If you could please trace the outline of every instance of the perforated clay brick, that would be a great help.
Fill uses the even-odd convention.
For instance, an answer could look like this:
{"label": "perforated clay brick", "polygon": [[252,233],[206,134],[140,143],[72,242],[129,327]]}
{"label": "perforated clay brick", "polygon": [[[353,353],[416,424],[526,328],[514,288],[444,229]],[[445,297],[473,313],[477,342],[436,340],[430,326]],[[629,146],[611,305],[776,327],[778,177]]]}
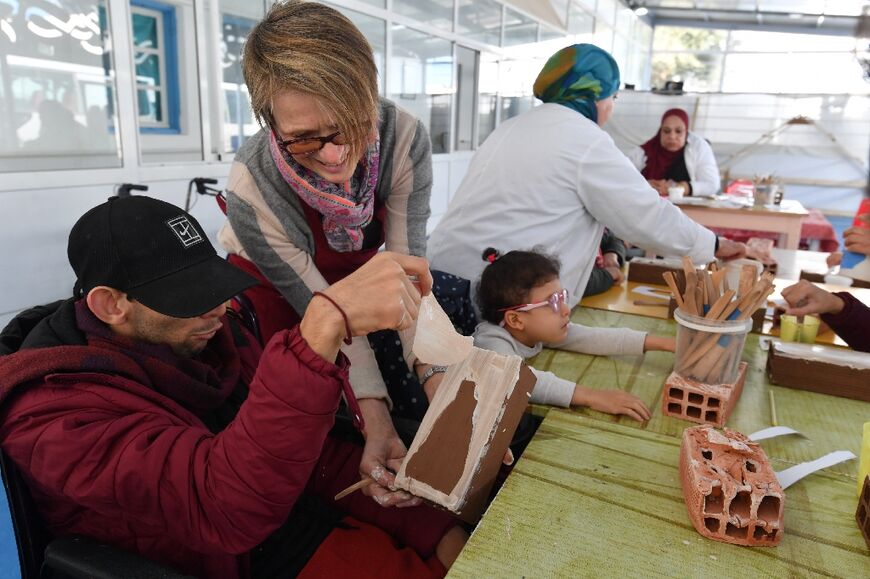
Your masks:
{"label": "perforated clay brick", "polygon": [[686,428],[683,433],[680,456],[680,473],[684,498],[692,524],[701,535],[718,541],[747,546],[776,546],[782,538],[784,494],[762,448],[740,433],[726,428],[723,433],[708,425]]}
{"label": "perforated clay brick", "polygon": [[665,381],[662,396],[662,412],[666,415],[702,424],[709,424],[717,426],[724,426],[742,392],[748,365],[742,361],[739,367],[737,380],[732,384],[724,384],[708,385],[682,376],[673,371]]}

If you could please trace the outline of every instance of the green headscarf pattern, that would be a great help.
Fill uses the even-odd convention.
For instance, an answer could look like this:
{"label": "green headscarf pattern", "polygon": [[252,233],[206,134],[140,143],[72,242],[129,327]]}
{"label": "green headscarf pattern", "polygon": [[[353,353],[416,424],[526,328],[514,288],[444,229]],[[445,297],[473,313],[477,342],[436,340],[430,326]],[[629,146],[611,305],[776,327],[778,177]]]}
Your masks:
{"label": "green headscarf pattern", "polygon": [[597,109],[594,102],[610,97],[619,89],[620,77],[618,65],[609,53],[592,44],[576,44],[562,49],[549,58],[534,83],[534,95],[544,102],[560,104],[577,111],[597,123]]}

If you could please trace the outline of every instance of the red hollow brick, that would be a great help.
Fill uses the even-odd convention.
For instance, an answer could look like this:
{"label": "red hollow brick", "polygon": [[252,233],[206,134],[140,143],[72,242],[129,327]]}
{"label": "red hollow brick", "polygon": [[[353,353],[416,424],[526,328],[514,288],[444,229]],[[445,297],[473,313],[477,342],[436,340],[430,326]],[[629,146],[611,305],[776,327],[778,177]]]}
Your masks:
{"label": "red hollow brick", "polygon": [[724,426],[742,392],[747,369],[747,362],[741,362],[738,371],[738,376],[734,384],[717,384],[713,385],[701,383],[695,380],[681,376],[676,371],[671,373],[665,382],[662,397],[662,414],[702,424],[709,424],[717,426]]}
{"label": "red hollow brick", "polygon": [[708,425],[686,428],[683,433],[680,456],[680,473],[684,498],[692,524],[701,535],[718,541],[747,546],[776,546],[782,538],[784,494],[762,448],[740,433],[726,428],[721,432]]}

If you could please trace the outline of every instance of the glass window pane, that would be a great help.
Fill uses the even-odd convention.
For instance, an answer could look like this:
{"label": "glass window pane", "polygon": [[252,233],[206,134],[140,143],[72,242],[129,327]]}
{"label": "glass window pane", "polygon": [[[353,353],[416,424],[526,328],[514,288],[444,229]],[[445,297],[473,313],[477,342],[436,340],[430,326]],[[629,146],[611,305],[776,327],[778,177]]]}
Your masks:
{"label": "glass window pane", "polygon": [[[194,6],[189,3],[166,3],[154,4],[155,8],[141,8],[134,5],[138,0],[131,0],[134,4],[131,10],[152,15],[157,19],[160,50],[142,49],[136,57],[138,65],[144,66],[148,77],[159,77],[159,84],[138,83],[136,99],[138,114],[140,164],[152,164],[199,162],[203,160],[202,121],[200,111],[200,81],[196,58],[194,16]],[[209,59],[218,57],[221,53],[219,45],[207,52]],[[139,62],[141,56],[157,56],[157,66],[153,66],[153,59],[146,58]],[[215,87],[214,96],[221,95],[220,90]],[[152,5],[142,0],[143,4]]]}
{"label": "glass window pane", "polygon": [[615,15],[617,4],[617,0],[598,0],[596,13],[598,18],[603,20],[608,24],[615,24]]}
{"label": "glass window pane", "polygon": [[386,39],[386,22],[382,19],[367,15],[338,6],[331,6],[336,9],[350,19],[353,23],[364,35],[372,47],[375,61],[378,71],[379,88],[382,95],[384,91],[383,83],[384,73],[385,49]]}
{"label": "glass window pane", "polygon": [[580,7],[576,4],[572,4],[570,8],[568,24],[568,31],[573,37],[573,42],[578,43],[591,42],[594,29],[594,17],[588,12]]}
{"label": "glass window pane", "polygon": [[482,143],[495,128],[496,122],[496,112],[499,75],[499,67],[497,56],[491,53],[482,53],[480,60],[480,69],[478,87],[478,145]]}
{"label": "glass window pane", "polygon": [[148,89],[138,89],[137,93],[140,124],[163,124],[163,119],[161,97],[161,91]]}
{"label": "glass window pane", "polygon": [[133,13],[132,18],[132,24],[134,45],[138,48],[159,48],[158,29],[157,19],[155,17],[143,14]]}
{"label": "glass window pane", "polygon": [[453,48],[451,42],[399,25],[394,25],[392,30],[393,52],[389,60],[390,74],[389,98],[408,110],[423,122],[430,134],[433,153],[447,153],[450,149],[450,124],[452,97],[455,90],[453,75]]}
{"label": "glass window pane", "polygon": [[450,31],[453,31],[454,7],[454,0],[393,0],[393,10],[397,13],[414,19],[432,26]]}
{"label": "glass window pane", "polygon": [[[114,80],[115,76],[108,36],[108,13],[105,1],[59,1],[52,3],[51,12],[32,7],[4,13],[0,33],[4,61],[0,69],[0,84],[4,87],[0,107],[0,172],[118,167],[121,163],[116,127]],[[8,42],[11,35],[16,42]]]}
{"label": "glass window pane", "polygon": [[653,55],[651,85],[656,88],[663,88],[667,80],[684,81],[684,90],[692,92],[714,92],[719,90],[719,85],[722,68],[723,55],[711,53],[684,54],[662,53]]}
{"label": "glass window pane", "polygon": [[502,99],[501,122],[530,110],[534,105],[534,96],[519,96],[517,97],[503,97]]}
{"label": "glass window pane", "polygon": [[136,53],[134,59],[136,71],[136,82],[139,84],[160,85],[160,66],[159,59],[157,55],[141,53]]}
{"label": "glass window pane", "polygon": [[221,130],[219,152],[236,152],[245,140],[259,131],[259,124],[254,120],[250,105],[249,93],[242,74],[241,59],[245,43],[252,29],[264,15],[263,3],[249,2],[242,0],[220,0],[219,5],[221,24],[221,36],[220,40],[222,81],[220,94],[222,98],[219,102]]}
{"label": "glass window pane", "polygon": [[613,31],[612,27],[602,24],[600,21],[596,23],[595,31],[592,43],[609,52],[613,49]]}
{"label": "glass window pane", "polygon": [[500,45],[501,38],[502,4],[493,0],[459,0],[459,10],[457,26],[457,32],[462,35],[471,39],[496,46]]}
{"label": "glass window pane", "polygon": [[727,37],[727,31],[706,29],[663,26],[657,26],[654,31],[654,50],[659,51],[711,50],[716,51],[724,50]]}
{"label": "glass window pane", "polygon": [[543,25],[540,25],[540,42],[542,42],[559,39],[565,38],[565,34],[559,30],[553,29]]}
{"label": "glass window pane", "polygon": [[535,43],[537,40],[537,31],[538,25],[536,21],[510,9],[505,9],[505,16],[504,47],[514,46]]}

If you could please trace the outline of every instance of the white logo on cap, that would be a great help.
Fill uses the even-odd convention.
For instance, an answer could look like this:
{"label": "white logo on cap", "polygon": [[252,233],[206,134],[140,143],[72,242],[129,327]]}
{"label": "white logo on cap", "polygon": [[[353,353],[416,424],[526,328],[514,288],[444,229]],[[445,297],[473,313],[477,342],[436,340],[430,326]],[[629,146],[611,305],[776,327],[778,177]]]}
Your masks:
{"label": "white logo on cap", "polygon": [[203,237],[199,233],[195,227],[191,224],[187,217],[182,215],[166,222],[167,224],[179,239],[185,248],[189,247],[203,241]]}

